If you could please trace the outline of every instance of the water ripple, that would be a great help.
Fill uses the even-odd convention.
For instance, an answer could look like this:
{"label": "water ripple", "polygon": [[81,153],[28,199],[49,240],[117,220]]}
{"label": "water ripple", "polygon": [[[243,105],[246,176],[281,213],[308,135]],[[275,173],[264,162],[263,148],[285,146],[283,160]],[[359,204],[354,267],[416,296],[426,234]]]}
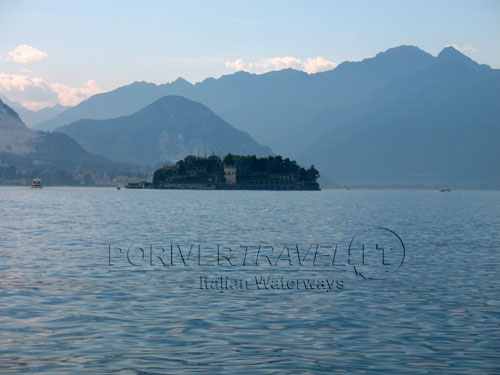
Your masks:
{"label": "water ripple", "polygon": [[[23,188],[0,188],[0,373],[73,374],[159,374],[176,373],[287,374],[353,373],[382,374],[493,374],[499,372],[500,304],[499,294],[500,192],[454,192],[447,194],[425,191],[324,191],[320,192],[134,191],[97,188],[48,188],[35,191]],[[199,271],[194,267],[179,267],[159,272],[149,270],[109,272],[108,246],[168,246],[172,244],[300,244],[321,243],[346,245],[359,230],[381,226],[393,229],[404,239],[408,254],[403,268],[386,280],[363,280],[351,272],[342,275],[346,287],[341,290],[199,290]],[[285,272],[263,271],[282,277],[326,277],[322,271]],[[227,273],[236,279],[255,276],[240,266]]]}

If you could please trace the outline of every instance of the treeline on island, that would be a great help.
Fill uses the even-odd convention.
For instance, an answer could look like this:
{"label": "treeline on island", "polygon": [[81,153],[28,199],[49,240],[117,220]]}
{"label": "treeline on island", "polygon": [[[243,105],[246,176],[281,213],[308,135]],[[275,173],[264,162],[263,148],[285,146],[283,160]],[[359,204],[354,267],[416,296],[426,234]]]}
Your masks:
{"label": "treeline on island", "polygon": [[249,180],[264,180],[267,178],[278,175],[293,177],[299,182],[314,183],[319,177],[319,173],[312,164],[307,170],[297,165],[296,161],[288,158],[283,159],[281,156],[269,156],[266,158],[258,158],[254,155],[250,156],[233,155],[229,153],[223,159],[223,164],[228,166],[235,165],[240,172],[240,176],[239,181],[243,182]]}
{"label": "treeline on island", "polygon": [[129,183],[128,188],[135,188],[172,189],[176,188],[193,189],[237,189],[260,190],[320,190],[317,180],[319,173],[312,164],[308,170],[300,166],[295,161],[279,156],[270,156],[262,158],[254,156],[233,155],[229,153],[222,159],[214,154],[207,157],[189,156],[179,161],[174,166],[165,166],[155,171],[152,182]]}

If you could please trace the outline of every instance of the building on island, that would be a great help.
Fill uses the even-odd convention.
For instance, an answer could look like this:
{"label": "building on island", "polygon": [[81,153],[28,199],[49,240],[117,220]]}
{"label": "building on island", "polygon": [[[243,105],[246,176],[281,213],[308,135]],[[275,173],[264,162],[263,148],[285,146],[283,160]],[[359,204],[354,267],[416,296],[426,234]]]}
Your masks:
{"label": "building on island", "polygon": [[237,179],[236,178],[236,174],[237,168],[234,166],[226,166],[225,164],[224,169],[225,177],[225,181],[227,185],[231,185],[236,184]]}

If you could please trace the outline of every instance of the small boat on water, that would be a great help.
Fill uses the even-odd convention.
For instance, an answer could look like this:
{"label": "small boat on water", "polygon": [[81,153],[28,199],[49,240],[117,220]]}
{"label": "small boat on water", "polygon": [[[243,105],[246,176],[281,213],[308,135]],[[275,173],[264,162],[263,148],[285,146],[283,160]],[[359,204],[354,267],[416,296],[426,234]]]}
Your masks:
{"label": "small boat on water", "polygon": [[43,187],[42,182],[42,180],[38,178],[36,178],[32,180],[32,184],[31,188],[41,188]]}
{"label": "small boat on water", "polygon": [[448,188],[444,188],[439,191],[441,192],[450,192],[452,191]]}

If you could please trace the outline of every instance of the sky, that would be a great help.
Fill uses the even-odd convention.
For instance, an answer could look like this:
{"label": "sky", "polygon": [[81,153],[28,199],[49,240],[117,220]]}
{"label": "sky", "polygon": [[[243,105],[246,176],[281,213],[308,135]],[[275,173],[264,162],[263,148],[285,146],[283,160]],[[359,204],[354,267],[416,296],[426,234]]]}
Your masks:
{"label": "sky", "polygon": [[155,1],[66,1],[47,1],[0,0],[0,95],[19,102],[32,109],[39,109],[53,104],[73,105],[99,92],[108,91],[135,81],[166,83],[182,77],[193,83],[242,70],[258,73],[290,67],[312,73],[332,69],[343,61],[359,61],[398,45],[414,45],[434,55],[450,44],[477,62],[500,68],[500,0],[446,1],[409,0],[293,1],[270,0],[264,1],[173,0]]}

